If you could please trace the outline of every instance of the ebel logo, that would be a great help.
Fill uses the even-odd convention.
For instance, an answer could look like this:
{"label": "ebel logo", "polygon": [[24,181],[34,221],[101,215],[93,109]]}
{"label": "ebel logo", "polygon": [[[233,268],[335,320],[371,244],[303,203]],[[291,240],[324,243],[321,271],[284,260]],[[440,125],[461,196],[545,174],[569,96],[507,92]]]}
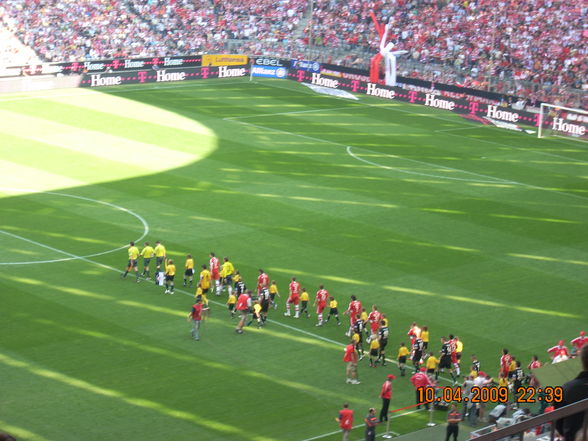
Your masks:
{"label": "ebel logo", "polygon": [[253,64],[264,66],[266,66],[285,67],[285,65],[281,60],[276,58],[259,57],[255,59],[255,63]]}

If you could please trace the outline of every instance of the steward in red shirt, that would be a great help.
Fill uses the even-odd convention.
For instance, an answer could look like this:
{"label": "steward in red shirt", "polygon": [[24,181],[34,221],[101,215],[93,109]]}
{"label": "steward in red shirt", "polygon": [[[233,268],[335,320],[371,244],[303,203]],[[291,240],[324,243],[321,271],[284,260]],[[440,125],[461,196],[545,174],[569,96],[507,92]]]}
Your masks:
{"label": "steward in red shirt", "polygon": [[349,437],[349,433],[353,427],[353,410],[349,409],[348,403],[343,403],[343,409],[339,413],[338,417],[336,419],[343,433],[343,441],[348,441]]}
{"label": "steward in red shirt", "polygon": [[390,402],[392,395],[391,381],[396,378],[393,374],[388,375],[386,380],[383,384],[380,394],[380,398],[382,398],[382,408],[379,417],[379,422],[388,421],[388,411]]}

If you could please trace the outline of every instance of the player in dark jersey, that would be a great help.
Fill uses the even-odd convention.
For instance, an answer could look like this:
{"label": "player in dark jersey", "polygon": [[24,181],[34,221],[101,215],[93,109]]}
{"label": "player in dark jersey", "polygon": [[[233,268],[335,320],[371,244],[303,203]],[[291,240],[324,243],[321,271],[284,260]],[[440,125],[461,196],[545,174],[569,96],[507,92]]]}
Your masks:
{"label": "player in dark jersey", "polygon": [[245,283],[242,279],[237,281],[236,281],[234,285],[235,291],[237,297],[241,294],[245,293],[246,291],[246,287]]}
{"label": "player in dark jersey", "polygon": [[512,376],[513,383],[512,395],[515,408],[516,406],[518,395],[518,389],[522,387],[523,381],[525,377],[524,371],[522,369],[520,360],[516,360],[516,368]]}
{"label": "player in dark jersey", "polygon": [[363,359],[364,355],[363,342],[363,334],[364,324],[360,317],[360,314],[357,314],[355,322],[353,326],[353,330],[352,341],[354,342],[359,358],[359,360]]}
{"label": "player in dark jersey", "polygon": [[419,371],[421,361],[423,353],[424,345],[422,338],[418,337],[414,339],[412,347],[412,360],[415,371],[415,373]]}
{"label": "player in dark jersey", "polygon": [[452,369],[451,354],[450,342],[444,337],[442,337],[441,342],[442,344],[440,354],[440,362],[437,370],[435,375],[435,379],[437,380],[440,372],[443,373],[445,368],[450,369],[451,376],[455,380]]}
{"label": "player in dark jersey", "polygon": [[478,376],[480,371],[480,362],[475,354],[471,354],[471,363],[470,376],[474,377],[474,378]]}
{"label": "player in dark jersey", "polygon": [[262,325],[265,326],[267,320],[268,312],[270,305],[270,295],[269,290],[268,288],[264,288],[260,291],[259,298],[259,299],[261,307],[261,313],[260,311]]}
{"label": "player in dark jersey", "polygon": [[381,361],[382,366],[386,365],[385,351],[388,341],[389,334],[389,330],[384,320],[380,320],[380,326],[378,330],[378,338],[380,342],[378,361]]}

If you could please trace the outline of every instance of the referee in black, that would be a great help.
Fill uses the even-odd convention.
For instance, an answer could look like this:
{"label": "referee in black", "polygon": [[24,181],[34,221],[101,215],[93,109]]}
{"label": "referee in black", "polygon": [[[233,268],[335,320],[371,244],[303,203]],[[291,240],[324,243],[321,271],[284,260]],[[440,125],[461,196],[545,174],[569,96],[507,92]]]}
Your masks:
{"label": "referee in black", "polygon": [[449,441],[452,434],[453,436],[453,441],[457,441],[459,430],[459,423],[461,420],[461,415],[457,408],[456,404],[452,404],[449,412],[447,421],[448,423],[447,428],[446,437],[445,441]]}

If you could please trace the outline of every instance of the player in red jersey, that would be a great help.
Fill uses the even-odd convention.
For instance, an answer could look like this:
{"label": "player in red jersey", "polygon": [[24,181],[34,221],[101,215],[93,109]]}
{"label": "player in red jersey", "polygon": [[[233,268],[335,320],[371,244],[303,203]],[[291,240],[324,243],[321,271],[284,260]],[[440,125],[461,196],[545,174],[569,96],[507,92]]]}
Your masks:
{"label": "player in red jersey", "polygon": [[508,379],[509,368],[512,360],[512,356],[509,354],[509,350],[505,348],[502,350],[503,354],[500,359],[500,373],[504,374]]}
{"label": "player in red jersey", "polygon": [[250,312],[252,304],[251,295],[252,294],[251,290],[247,290],[246,292],[239,295],[236,305],[235,310],[239,313],[241,318],[239,322],[235,331],[240,334],[244,333],[243,332],[243,328],[245,324],[247,317]]}
{"label": "player in red jersey", "polygon": [[350,321],[350,326],[346,336],[350,336],[353,334],[356,321],[357,321],[357,317],[361,314],[362,308],[361,302],[357,299],[355,295],[352,295],[348,308],[343,314],[349,315]]}
{"label": "player in red jersey", "polygon": [[573,348],[572,351],[572,355],[575,355],[574,356],[579,353],[582,347],[586,344],[588,344],[588,337],[586,337],[586,335],[585,331],[581,331],[579,337],[574,338],[571,342],[570,342]]}
{"label": "player in red jersey", "polygon": [[548,352],[552,358],[552,363],[557,363],[561,361],[569,360],[569,353],[567,348],[564,343],[564,340],[560,340],[557,345],[547,349],[547,353]]}
{"label": "player in red jersey", "polygon": [[[435,384],[431,378],[424,372],[419,371],[419,372],[414,373],[410,380],[414,387],[416,392],[416,397],[417,409],[420,409],[422,403],[420,401],[421,393],[418,392],[421,388],[425,388],[434,387]],[[425,409],[429,409],[429,402],[424,401]],[[424,393],[421,395],[426,396]]]}
{"label": "player in red jersey", "polygon": [[539,383],[532,371],[534,369],[536,369],[542,366],[542,364],[538,359],[538,355],[534,355],[530,364],[529,362],[528,368],[531,372],[530,371],[529,381],[529,385],[533,387],[538,387]]}
{"label": "player in red jersey", "polygon": [[382,319],[382,315],[378,310],[377,306],[373,304],[372,309],[368,317],[368,321],[370,322],[371,334],[378,334],[378,330],[380,326],[380,323]]}
{"label": "player in red jersey", "polygon": [[286,316],[291,316],[291,305],[294,304],[295,306],[295,318],[299,318],[299,311],[300,305],[299,307],[300,295],[300,283],[296,281],[296,277],[292,277],[292,281],[289,285],[289,294],[286,305],[286,312],[283,314]]}
{"label": "player in red jersey", "polygon": [[322,326],[324,322],[323,319],[323,312],[326,306],[329,295],[328,290],[324,289],[324,285],[321,284],[316,294],[315,300],[313,306],[316,306],[316,312],[318,317],[318,321],[316,326]]}
{"label": "player in red jersey", "polygon": [[268,288],[269,282],[269,276],[265,273],[263,269],[259,269],[259,275],[257,281],[257,294],[259,295],[262,291],[263,289]]}
{"label": "player in red jersey", "polygon": [[411,343],[412,346],[417,338],[420,338],[421,330],[418,326],[416,322],[413,322],[407,333],[410,339]]}
{"label": "player in red jersey", "polygon": [[210,256],[209,266],[211,274],[211,277],[214,282],[215,286],[215,293],[218,297],[220,294],[220,266],[219,261],[214,252],[211,252],[209,256]]}

